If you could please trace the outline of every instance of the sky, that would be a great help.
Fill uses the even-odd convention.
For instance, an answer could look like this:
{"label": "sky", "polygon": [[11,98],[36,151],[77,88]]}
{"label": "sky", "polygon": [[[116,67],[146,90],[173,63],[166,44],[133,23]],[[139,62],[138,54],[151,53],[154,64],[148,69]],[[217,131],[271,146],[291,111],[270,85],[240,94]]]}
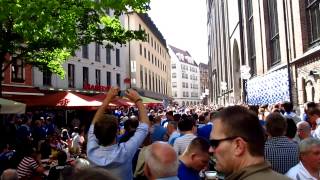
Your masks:
{"label": "sky", "polygon": [[151,9],[148,13],[151,18],[155,24],[166,40],[167,44],[172,45],[180,49],[188,51],[198,64],[201,62],[206,64],[208,63],[207,38],[207,27],[206,20],[207,22],[206,1],[204,0],[151,0]]}

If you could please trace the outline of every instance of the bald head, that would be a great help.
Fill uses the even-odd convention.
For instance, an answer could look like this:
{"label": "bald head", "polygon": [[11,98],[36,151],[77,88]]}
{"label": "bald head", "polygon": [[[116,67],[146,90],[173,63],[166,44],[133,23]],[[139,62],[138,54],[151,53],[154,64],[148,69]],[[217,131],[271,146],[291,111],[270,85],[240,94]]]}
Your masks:
{"label": "bald head", "polygon": [[145,174],[150,177],[147,178],[151,179],[155,178],[161,178],[175,176],[177,175],[178,164],[178,160],[177,155],[175,151],[169,144],[162,142],[156,142],[154,143],[148,147],[145,153],[145,170]]}
{"label": "bald head", "polygon": [[308,122],[304,121],[299,121],[301,122],[297,123],[297,129],[298,135],[300,139],[304,139],[310,137],[311,135],[311,127]]}
{"label": "bald head", "polygon": [[7,169],[4,171],[3,172],[1,176],[1,180],[18,180],[18,175],[16,171],[17,170],[11,169]]}

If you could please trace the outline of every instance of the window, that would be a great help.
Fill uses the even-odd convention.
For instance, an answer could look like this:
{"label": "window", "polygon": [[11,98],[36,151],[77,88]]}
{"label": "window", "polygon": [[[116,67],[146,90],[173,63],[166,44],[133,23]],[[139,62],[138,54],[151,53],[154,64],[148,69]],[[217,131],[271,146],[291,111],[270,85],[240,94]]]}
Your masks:
{"label": "window", "polygon": [[139,26],[139,30],[142,30],[141,25],[140,23]]}
{"label": "window", "polygon": [[148,87],[148,82],[147,69],[145,69],[145,89],[149,88]]}
{"label": "window", "polygon": [[270,39],[271,57],[271,61],[270,65],[272,66],[280,62],[281,57],[280,52],[279,34],[278,23],[278,22],[277,1],[273,0],[268,0],[269,16],[269,25]]}
{"label": "window", "polygon": [[153,48],[153,38],[151,36],[151,45]]}
{"label": "window", "polygon": [[140,88],[144,89],[143,88],[143,79],[144,81],[143,76],[143,66],[140,66],[140,81],[141,85],[140,83]]}
{"label": "window", "polygon": [[150,51],[148,51],[148,59],[150,62]]}
{"label": "window", "polygon": [[158,76],[156,74],[155,81],[155,92],[157,92],[158,88]]}
{"label": "window", "polygon": [[139,47],[140,51],[140,55],[142,56],[142,45],[140,43]]}
{"label": "window", "polygon": [[120,67],[120,50],[118,49],[116,49],[116,66]]}
{"label": "window", "polygon": [[144,56],[146,59],[146,48],[144,48]]}
{"label": "window", "polygon": [[106,75],[106,84],[107,86],[111,86],[111,72],[108,72],[107,70]]}
{"label": "window", "polygon": [[88,59],[89,56],[88,51],[88,45],[83,45],[82,48],[82,57]]}
{"label": "window", "polygon": [[248,20],[248,39],[249,47],[248,51],[249,57],[249,65],[251,69],[251,70],[250,74],[255,75],[256,75],[256,54],[255,47],[254,28],[253,13],[252,4],[252,0],[248,0],[247,2]]}
{"label": "window", "polygon": [[173,88],[177,87],[177,82],[172,82],[172,86]]}
{"label": "window", "polygon": [[316,43],[316,42],[320,42],[320,0],[307,0],[307,10],[306,8],[307,14],[308,31],[309,35],[309,44],[312,45]]}
{"label": "window", "polygon": [[155,81],[154,72],[152,72],[152,91],[156,90],[155,89]]}
{"label": "window", "polygon": [[177,91],[173,91],[173,96],[176,97],[177,97]]}
{"label": "window", "polygon": [[83,85],[85,85],[89,84],[89,72],[88,67],[83,67]]}
{"label": "window", "polygon": [[154,57],[152,53],[152,65],[154,62]]}
{"label": "window", "polygon": [[176,73],[172,73],[172,78],[176,78]]}
{"label": "window", "polygon": [[109,8],[105,8],[105,13],[108,15],[110,15],[110,9]]}
{"label": "window", "polygon": [[24,64],[23,60],[19,59],[16,59],[12,62],[11,67],[12,69],[11,74],[12,72],[11,81],[14,82],[23,83],[24,81],[24,72],[23,74],[24,68]]}
{"label": "window", "polygon": [[96,85],[101,85],[101,71],[97,69],[96,69],[95,73],[96,77]]}
{"label": "window", "polygon": [[95,61],[100,62],[100,45],[97,43],[95,43]]}
{"label": "window", "polygon": [[121,77],[119,73],[117,73],[116,76],[116,82],[118,87],[121,88]]}
{"label": "window", "polygon": [[106,64],[111,64],[111,49],[110,48],[106,48]]}
{"label": "window", "polygon": [[149,69],[149,90],[151,90],[151,71]]}
{"label": "window", "polygon": [[44,69],[43,72],[43,85],[46,86],[51,86],[52,85],[51,82],[52,72],[47,69]]}
{"label": "window", "polygon": [[184,79],[188,79],[188,74],[184,73],[182,73],[182,78]]}
{"label": "window", "polygon": [[75,83],[75,65],[73,64],[68,64],[68,87],[70,88],[74,88],[75,86],[74,87]]}

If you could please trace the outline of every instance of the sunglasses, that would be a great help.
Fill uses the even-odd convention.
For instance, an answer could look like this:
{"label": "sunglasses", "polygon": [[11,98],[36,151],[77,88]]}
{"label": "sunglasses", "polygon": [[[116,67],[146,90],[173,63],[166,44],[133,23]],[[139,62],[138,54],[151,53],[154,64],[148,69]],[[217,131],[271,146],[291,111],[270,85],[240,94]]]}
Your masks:
{"label": "sunglasses", "polygon": [[237,136],[231,136],[233,137],[229,137],[221,139],[210,139],[210,146],[213,148],[217,148],[221,142],[230,140],[234,140],[234,139],[239,137]]}

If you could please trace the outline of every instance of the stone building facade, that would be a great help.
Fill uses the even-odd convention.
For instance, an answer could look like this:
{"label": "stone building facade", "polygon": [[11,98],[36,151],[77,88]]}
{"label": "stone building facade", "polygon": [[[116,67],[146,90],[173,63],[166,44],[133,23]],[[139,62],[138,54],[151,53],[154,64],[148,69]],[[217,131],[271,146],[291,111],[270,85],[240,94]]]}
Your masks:
{"label": "stone building facade", "polygon": [[[277,1],[271,0],[229,0],[225,1],[221,0],[207,0],[208,22],[208,31],[210,91],[214,92],[210,97],[210,101],[217,104],[223,104],[221,98],[228,103],[236,103],[239,101],[246,101],[251,104],[272,104],[277,102],[290,100],[296,105],[301,105],[309,100],[318,101],[319,93],[317,81],[319,77],[320,39],[320,0],[298,0],[294,1],[288,0],[281,0]],[[241,76],[240,66],[249,66],[251,77],[245,81]],[[221,82],[227,83],[227,88],[221,89]]]}

